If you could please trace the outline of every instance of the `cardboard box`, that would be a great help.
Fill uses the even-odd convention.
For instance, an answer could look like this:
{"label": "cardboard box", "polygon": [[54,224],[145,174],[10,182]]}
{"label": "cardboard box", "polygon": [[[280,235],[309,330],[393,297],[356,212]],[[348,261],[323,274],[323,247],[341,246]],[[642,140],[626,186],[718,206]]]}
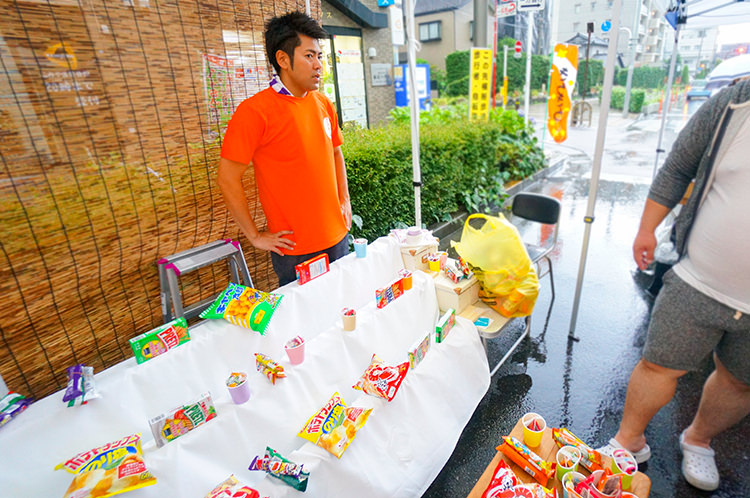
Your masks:
{"label": "cardboard box", "polygon": [[475,276],[467,279],[463,279],[456,283],[453,282],[441,272],[435,275],[435,286],[439,307],[442,312],[452,308],[459,314],[468,306],[478,301],[479,283]]}
{"label": "cardboard box", "polygon": [[431,244],[427,244],[412,246],[402,246],[400,248],[404,266],[408,270],[413,271],[417,270],[428,271],[428,267],[427,256],[438,252],[438,243],[436,239],[435,242]]}

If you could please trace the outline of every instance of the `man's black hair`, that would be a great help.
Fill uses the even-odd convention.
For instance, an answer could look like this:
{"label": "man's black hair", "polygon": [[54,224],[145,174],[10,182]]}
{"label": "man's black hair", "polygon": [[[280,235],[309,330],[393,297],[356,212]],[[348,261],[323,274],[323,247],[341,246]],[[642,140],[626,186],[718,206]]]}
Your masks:
{"label": "man's black hair", "polygon": [[266,53],[277,74],[280,74],[280,67],[276,59],[276,51],[281,50],[289,55],[293,67],[294,49],[301,44],[300,34],[305,35],[314,39],[322,39],[328,37],[328,33],[313,19],[307,15],[301,12],[291,12],[282,16],[271,19],[266,26],[265,37]]}

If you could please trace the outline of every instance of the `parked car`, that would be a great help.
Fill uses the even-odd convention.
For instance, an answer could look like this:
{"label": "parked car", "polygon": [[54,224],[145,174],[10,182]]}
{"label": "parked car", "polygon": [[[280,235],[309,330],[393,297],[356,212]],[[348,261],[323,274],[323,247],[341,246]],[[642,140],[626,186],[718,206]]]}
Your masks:
{"label": "parked car", "polygon": [[708,99],[711,95],[711,90],[706,88],[707,81],[702,79],[693,80],[686,94],[686,98],[688,101],[696,99]]}

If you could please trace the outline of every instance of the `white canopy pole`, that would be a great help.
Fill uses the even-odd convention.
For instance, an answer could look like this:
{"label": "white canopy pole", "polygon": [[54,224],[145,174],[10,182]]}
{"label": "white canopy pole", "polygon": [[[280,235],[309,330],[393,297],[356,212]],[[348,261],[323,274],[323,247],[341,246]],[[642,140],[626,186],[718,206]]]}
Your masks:
{"label": "white canopy pole", "polygon": [[312,15],[311,14],[311,9],[310,0],[305,0],[305,11],[308,16]]}
{"label": "white canopy pole", "polygon": [[416,59],[416,45],[414,13],[414,6],[415,0],[404,0],[405,8],[406,21],[405,25],[407,38],[408,72],[409,76],[408,81],[408,89],[410,97],[412,153],[414,195],[415,199],[415,226],[421,228],[422,224],[421,219],[421,188],[422,184],[421,177],[419,145],[419,117],[420,111],[417,90]]}
{"label": "white canopy pole", "polygon": [[658,169],[660,153],[665,152],[661,147],[664,133],[669,112],[672,86],[675,69],[680,29],[682,25],[681,24],[677,24],[675,31],[673,48],[670,65],[664,102],[662,106],[662,119],[657,141],[657,146],[654,166],[653,168],[652,179],[655,177]]}
{"label": "white canopy pole", "polygon": [[617,51],[622,0],[614,0],[613,4],[611,34],[608,46],[603,85],[600,111],[590,183],[587,210],[584,219],[585,229],[577,281],[569,332],[569,339],[577,340],[574,334],[575,330],[589,243],[591,226],[594,220],[594,214],[605,138],[608,113],[610,105],[614,73],[614,64]]}
{"label": "white canopy pole", "polygon": [[527,14],[527,28],[526,51],[527,60],[526,61],[525,90],[524,115],[525,123],[528,125],[530,121],[529,116],[530,90],[531,67],[533,32],[534,27],[533,24],[533,11],[529,11]]}

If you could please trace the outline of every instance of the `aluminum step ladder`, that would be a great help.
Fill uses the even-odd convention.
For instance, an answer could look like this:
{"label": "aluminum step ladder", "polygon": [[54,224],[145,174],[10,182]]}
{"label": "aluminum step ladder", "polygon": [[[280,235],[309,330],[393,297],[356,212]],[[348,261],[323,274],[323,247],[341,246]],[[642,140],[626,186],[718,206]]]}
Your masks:
{"label": "aluminum step ladder", "polygon": [[252,280],[239,242],[229,239],[222,239],[163,258],[157,261],[160,283],[162,313],[164,324],[183,316],[187,319],[194,318],[211,305],[218,295],[207,298],[185,308],[183,304],[179,284],[179,279],[182,275],[220,261],[227,260],[231,281],[235,283],[253,287]]}

